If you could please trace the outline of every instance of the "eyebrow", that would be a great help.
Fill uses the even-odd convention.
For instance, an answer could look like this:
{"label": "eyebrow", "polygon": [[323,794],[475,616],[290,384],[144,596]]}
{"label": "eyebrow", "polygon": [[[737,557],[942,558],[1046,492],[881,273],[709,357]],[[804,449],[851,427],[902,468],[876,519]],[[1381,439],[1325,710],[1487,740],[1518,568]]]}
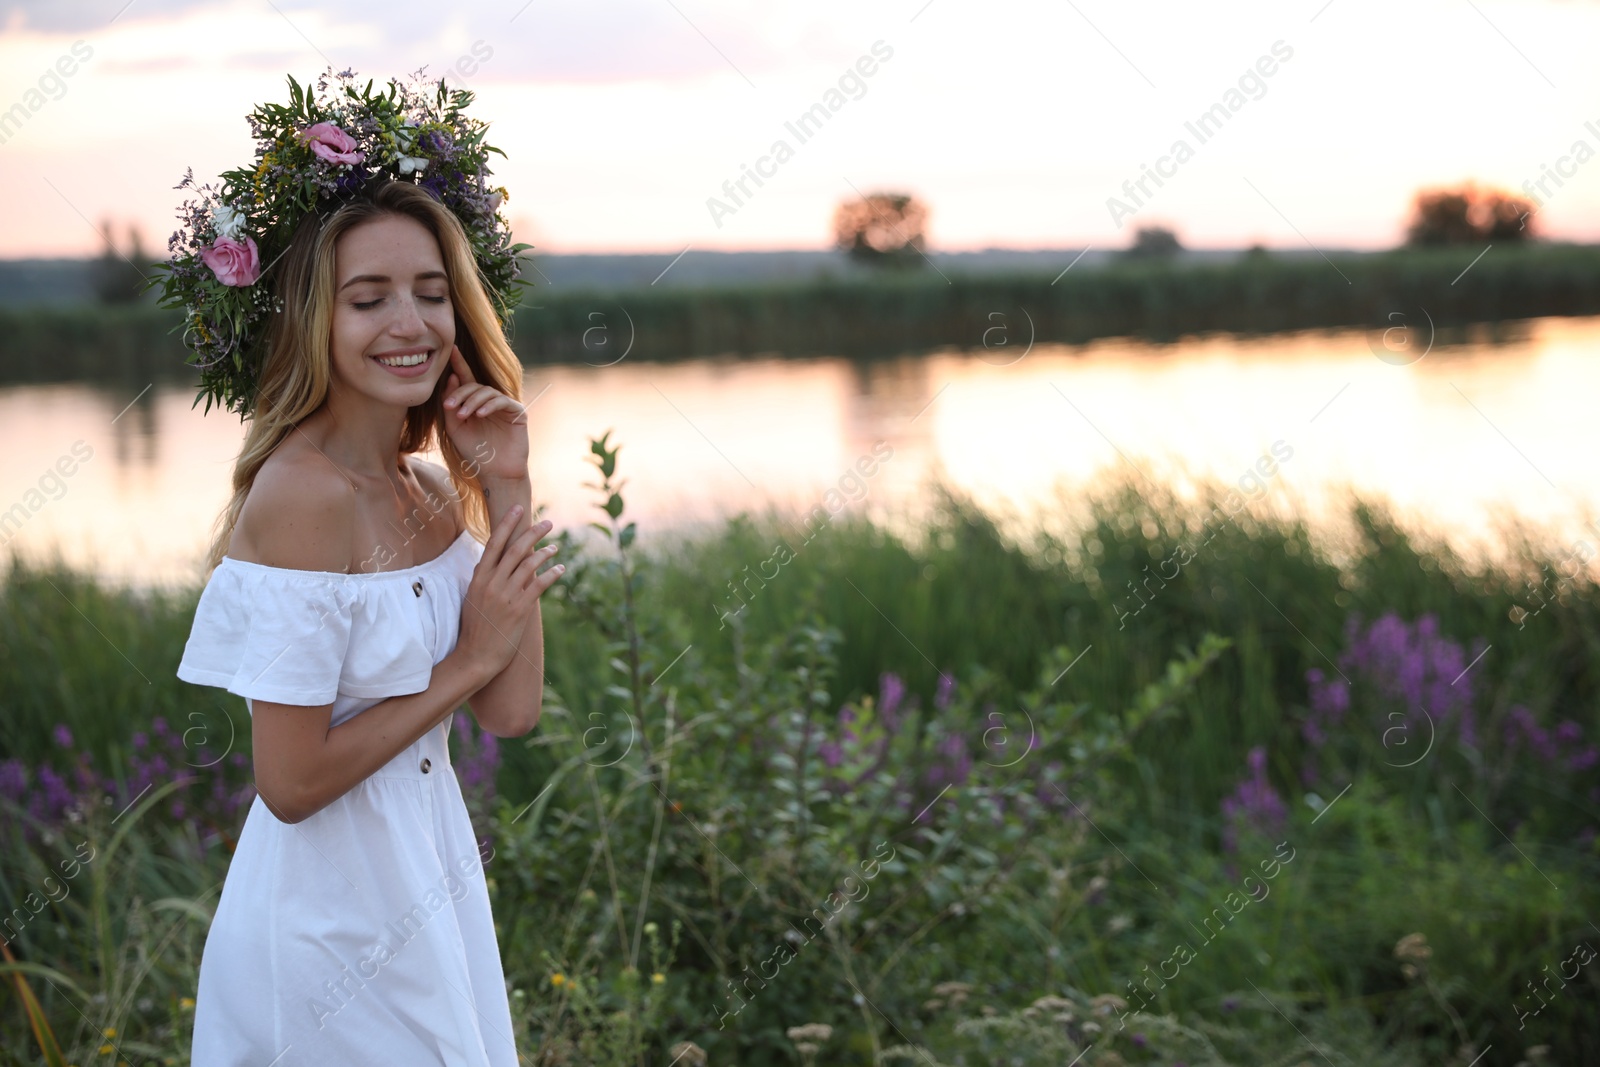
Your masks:
{"label": "eyebrow", "polygon": [[[393,279],[388,275],[371,274],[366,274],[352,277],[339,287],[339,292],[353,284],[363,282],[389,282]],[[437,278],[449,280],[444,271],[429,271],[419,273],[415,276],[416,280],[424,280]]]}

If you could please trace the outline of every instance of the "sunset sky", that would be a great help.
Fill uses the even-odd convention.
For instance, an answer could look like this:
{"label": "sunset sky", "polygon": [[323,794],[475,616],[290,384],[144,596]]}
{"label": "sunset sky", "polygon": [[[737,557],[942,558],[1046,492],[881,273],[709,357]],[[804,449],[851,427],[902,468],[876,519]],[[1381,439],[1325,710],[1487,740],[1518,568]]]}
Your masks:
{"label": "sunset sky", "polygon": [[[517,237],[547,252],[824,248],[837,201],[884,188],[911,191],[930,204],[929,244],[935,249],[1123,247],[1138,224],[1170,225],[1190,247],[1380,248],[1397,242],[1415,189],[1472,179],[1517,191],[1546,178],[1538,221],[1549,236],[1600,241],[1600,119],[1600,4],[1589,0],[1302,0],[1217,4],[1124,0],[739,4],[716,0],[520,0],[462,4],[152,0],[0,1],[0,145],[0,258],[98,253],[102,219],[140,227],[148,250],[165,249],[186,166],[203,182],[252,158],[245,113],[259,101],[287,99],[287,73],[309,83],[328,63],[382,81],[422,66],[478,93],[472,112],[490,122]],[[793,151],[735,211],[715,218],[707,203],[781,141]],[[1182,140],[1191,152],[1161,164],[1167,176],[1135,205],[1125,192]],[[786,124],[831,98],[829,117],[803,144]],[[1190,129],[1214,104],[1223,106],[1204,141]],[[1116,221],[1106,201],[1115,195],[1135,210]]]}

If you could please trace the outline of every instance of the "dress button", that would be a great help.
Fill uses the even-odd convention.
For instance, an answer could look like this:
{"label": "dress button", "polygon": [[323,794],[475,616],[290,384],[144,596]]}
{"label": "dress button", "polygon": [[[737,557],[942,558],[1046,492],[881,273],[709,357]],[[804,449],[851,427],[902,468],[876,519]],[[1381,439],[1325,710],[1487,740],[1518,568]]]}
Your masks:
{"label": "dress button", "polygon": [[430,759],[424,757],[421,762],[420,768],[423,773],[427,773],[430,771],[431,763]]}
{"label": "dress button", "polygon": [[422,594],[422,583],[420,579],[413,583],[412,587],[415,595],[419,598]]}

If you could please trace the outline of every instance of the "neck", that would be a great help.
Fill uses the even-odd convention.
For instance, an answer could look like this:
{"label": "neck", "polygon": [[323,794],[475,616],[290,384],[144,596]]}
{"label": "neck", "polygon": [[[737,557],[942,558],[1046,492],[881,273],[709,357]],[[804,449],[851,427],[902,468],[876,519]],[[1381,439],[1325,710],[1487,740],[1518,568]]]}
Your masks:
{"label": "neck", "polygon": [[331,390],[322,407],[302,421],[299,428],[310,431],[311,443],[348,477],[355,481],[371,479],[388,480],[401,465],[400,446],[409,409],[377,403],[366,397],[343,397]]}

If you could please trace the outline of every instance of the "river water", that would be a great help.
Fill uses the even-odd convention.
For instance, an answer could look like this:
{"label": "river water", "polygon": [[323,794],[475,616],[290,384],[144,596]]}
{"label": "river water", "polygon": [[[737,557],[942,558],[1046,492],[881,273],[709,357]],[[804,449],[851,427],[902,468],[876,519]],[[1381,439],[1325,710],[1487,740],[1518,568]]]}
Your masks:
{"label": "river water", "polygon": [[[1496,333],[1447,345],[1359,330],[1313,331],[1248,338],[1215,336],[1162,345],[1119,339],[1080,345],[1015,345],[858,363],[837,359],[711,361],[527,368],[525,379],[535,497],[560,528],[597,518],[589,440],[611,429],[628,509],[644,545],[744,510],[859,512],[895,526],[914,523],[929,499],[931,477],[970,495],[1013,528],[1067,528],[1081,514],[1085,494],[1109,474],[1166,483],[1186,495],[1201,478],[1246,490],[1253,514],[1303,514],[1336,545],[1348,491],[1390,505],[1406,525],[1480,559],[1504,552],[1510,528],[1521,523],[1558,547],[1600,543],[1600,470],[1592,460],[1600,437],[1600,318],[1549,318],[1502,325]],[[194,390],[155,385],[136,397],[79,384],[0,387],[0,548],[38,561],[53,554],[114,584],[167,586],[199,582],[201,553],[228,492],[230,468],[243,435],[237,415],[193,406]]]}

